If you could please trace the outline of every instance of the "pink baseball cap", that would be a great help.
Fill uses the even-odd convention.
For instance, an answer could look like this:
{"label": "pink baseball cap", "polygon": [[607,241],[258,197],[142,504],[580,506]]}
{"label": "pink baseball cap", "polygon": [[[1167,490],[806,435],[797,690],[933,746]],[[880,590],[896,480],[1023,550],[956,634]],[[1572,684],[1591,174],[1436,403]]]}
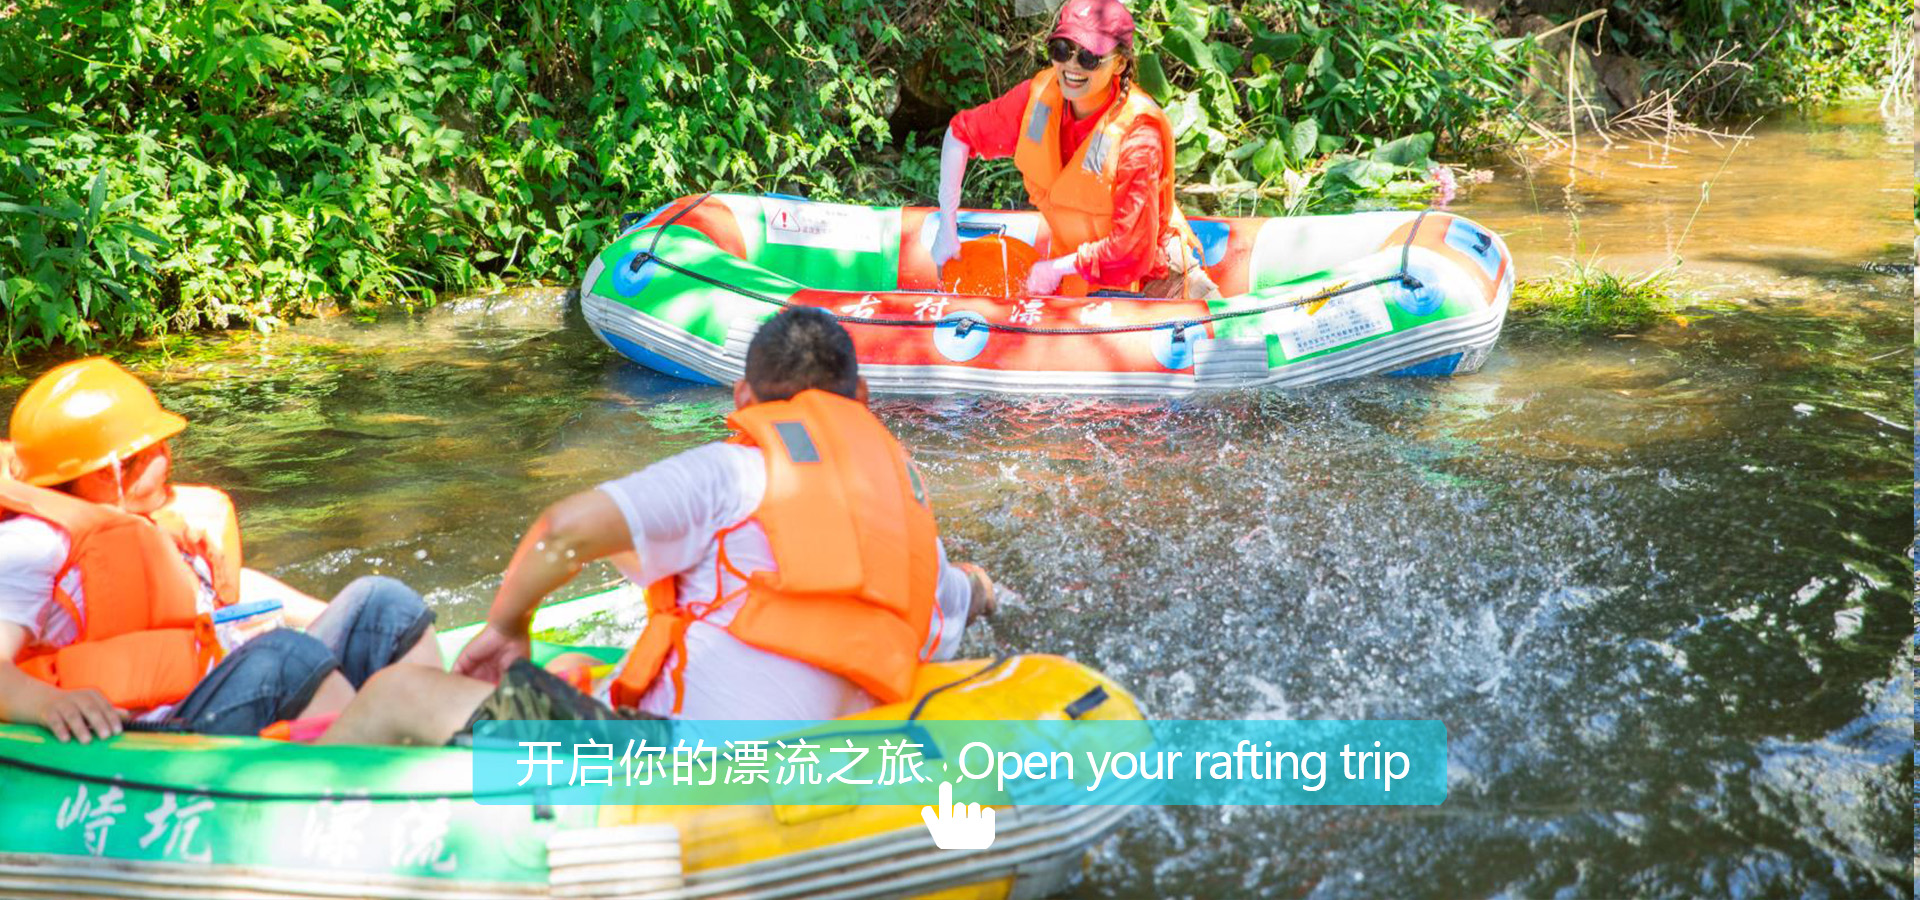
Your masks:
{"label": "pink baseball cap", "polygon": [[1112,52],[1116,46],[1132,47],[1135,25],[1134,19],[1120,0],[1067,0],[1060,9],[1056,26],[1048,39],[1065,38],[1098,55],[1104,56]]}

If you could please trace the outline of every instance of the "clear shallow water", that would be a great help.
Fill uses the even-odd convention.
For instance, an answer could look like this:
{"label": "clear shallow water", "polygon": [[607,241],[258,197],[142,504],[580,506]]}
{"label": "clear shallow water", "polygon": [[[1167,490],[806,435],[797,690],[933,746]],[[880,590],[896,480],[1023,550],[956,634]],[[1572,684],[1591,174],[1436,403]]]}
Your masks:
{"label": "clear shallow water", "polygon": [[1620,143],[1609,149],[1584,140],[1577,155],[1567,150],[1540,153],[1501,169],[1493,183],[1477,187],[1457,208],[1500,230],[1519,258],[1522,276],[1551,272],[1558,259],[1602,257],[1613,268],[1645,271],[1678,256],[1701,290],[1733,297],[1764,296],[1782,275],[1820,281],[1836,278],[1833,268],[1875,259],[1912,264],[1912,123],[1889,126],[1871,106],[1838,109],[1809,120],[1726,126],[1721,130],[1756,138],[1745,143],[1696,139],[1672,144]]}
{"label": "clear shallow water", "polygon": [[[875,405],[927,469],[952,555],[982,561],[1014,594],[1001,618],[968,634],[966,652],[1063,652],[1110,672],[1159,717],[1441,717],[1451,729],[1451,799],[1440,809],[1170,809],[1144,813],[1101,848],[1080,893],[1085,897],[1911,896],[1911,619],[1913,313],[1910,280],[1867,273],[1859,263],[1909,261],[1908,136],[1852,112],[1763,130],[1727,164],[1682,246],[1688,282],[1729,309],[1636,338],[1568,341],[1511,329],[1481,375],[1446,381],[1370,380],[1287,393],[1239,392],[1170,403],[888,399]],[[311,323],[150,367],[167,404],[195,422],[176,447],[181,477],[223,484],[240,500],[251,562],[323,594],[370,570],[399,575],[427,592],[449,623],[479,617],[519,533],[546,502],[719,436],[728,395],[642,372],[600,346],[554,290],[463,300],[411,321]],[[1618,173],[1643,171],[1587,149],[1571,193],[1563,169],[1506,170],[1455,209],[1506,232],[1528,277],[1575,245],[1628,269],[1664,260],[1672,227],[1698,204],[1697,170],[1654,185]],[[27,372],[13,372],[0,396],[9,405]],[[1699,149],[1709,176],[1726,151]]]}

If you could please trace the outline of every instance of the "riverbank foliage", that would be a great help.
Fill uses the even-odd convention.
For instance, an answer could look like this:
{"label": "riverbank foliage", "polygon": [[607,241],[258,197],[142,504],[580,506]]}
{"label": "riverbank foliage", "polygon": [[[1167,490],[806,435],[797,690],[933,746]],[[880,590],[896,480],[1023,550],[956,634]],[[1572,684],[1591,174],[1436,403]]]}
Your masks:
{"label": "riverbank foliage", "polygon": [[571,280],[623,210],[703,188],[845,192],[838,178],[887,139],[887,81],[868,77],[869,54],[913,43],[896,29],[876,33],[859,23],[887,22],[887,4],[849,0],[832,9],[794,1],[741,9],[722,3],[463,2],[428,0],[371,3],[135,0],[131,3],[49,2],[10,8],[0,39],[0,298],[7,308],[7,346],[75,345],[202,325],[270,324],[328,303],[360,309],[505,280]]}
{"label": "riverbank foliage", "polygon": [[1616,0],[1597,48],[1648,60],[1647,90],[1674,90],[1688,115],[1708,118],[1823,102],[1855,92],[1867,93],[1911,85],[1912,0],[1845,0],[1828,3],[1806,3],[1789,0]]}
{"label": "riverbank foliage", "polygon": [[[198,0],[44,0],[0,7],[0,294],[6,350],[79,349],[197,327],[271,326],[331,305],[362,312],[510,282],[572,282],[624,213],[700,190],[780,191],[879,204],[932,202],[940,131],[951,110],[984,101],[1038,69],[1047,16],[1018,14],[1029,1],[669,0],[612,5],[586,0]],[[1429,155],[1458,155],[1502,136],[1509,124],[1528,41],[1498,35],[1485,20],[1439,0],[1149,0],[1135,4],[1143,38],[1139,80],[1175,117],[1184,201],[1199,208],[1266,214],[1336,211],[1362,203],[1417,202],[1452,179]],[[1023,199],[1010,165],[997,161],[970,172],[966,202],[989,207]]]}

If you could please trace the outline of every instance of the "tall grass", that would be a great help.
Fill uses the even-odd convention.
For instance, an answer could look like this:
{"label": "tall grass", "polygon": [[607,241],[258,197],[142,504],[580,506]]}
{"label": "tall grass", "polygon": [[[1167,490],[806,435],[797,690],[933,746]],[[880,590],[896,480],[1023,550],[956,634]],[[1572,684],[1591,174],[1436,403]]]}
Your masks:
{"label": "tall grass", "polygon": [[1531,323],[1550,331],[1587,335],[1639,333],[1666,322],[1682,321],[1677,314],[1688,299],[1677,283],[1674,266],[1668,265],[1640,274],[1621,274],[1605,270],[1592,260],[1562,259],[1560,273],[1543,278],[1518,283],[1508,314],[1517,321]]}

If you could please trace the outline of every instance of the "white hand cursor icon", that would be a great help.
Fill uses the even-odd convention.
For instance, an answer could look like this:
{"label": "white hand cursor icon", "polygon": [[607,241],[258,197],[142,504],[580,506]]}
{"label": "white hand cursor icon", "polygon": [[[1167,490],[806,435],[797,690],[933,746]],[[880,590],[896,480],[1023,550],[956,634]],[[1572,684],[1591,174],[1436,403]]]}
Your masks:
{"label": "white hand cursor icon", "polygon": [[992,808],[983,808],[977,803],[969,805],[952,803],[952,784],[942,781],[939,790],[939,800],[936,807],[922,807],[922,816],[937,847],[946,850],[977,850],[990,848],[995,836],[995,814]]}

